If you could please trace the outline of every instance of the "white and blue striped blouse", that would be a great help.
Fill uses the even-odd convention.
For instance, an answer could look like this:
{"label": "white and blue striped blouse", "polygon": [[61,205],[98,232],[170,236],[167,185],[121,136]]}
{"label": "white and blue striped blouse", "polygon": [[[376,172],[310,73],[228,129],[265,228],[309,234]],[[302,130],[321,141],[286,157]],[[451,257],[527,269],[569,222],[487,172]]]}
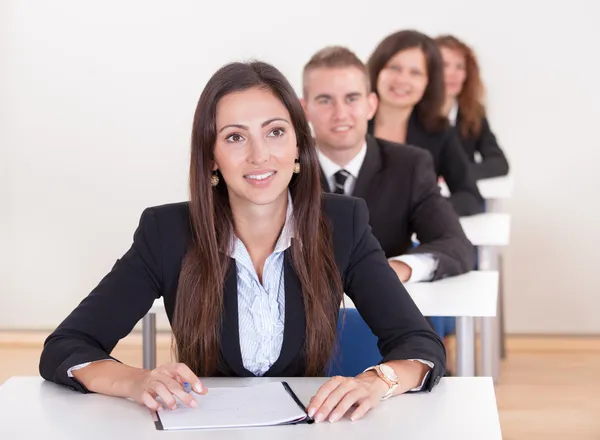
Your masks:
{"label": "white and blue striped blouse", "polygon": [[248,252],[242,241],[236,237],[232,246],[231,257],[235,260],[237,273],[239,340],[244,368],[258,376],[262,376],[275,362],[280,354],[283,341],[285,308],[284,253],[290,246],[293,235],[293,210],[291,197],[288,192],[288,203],[285,224],[272,254],[267,257],[264,266],[261,284]]}

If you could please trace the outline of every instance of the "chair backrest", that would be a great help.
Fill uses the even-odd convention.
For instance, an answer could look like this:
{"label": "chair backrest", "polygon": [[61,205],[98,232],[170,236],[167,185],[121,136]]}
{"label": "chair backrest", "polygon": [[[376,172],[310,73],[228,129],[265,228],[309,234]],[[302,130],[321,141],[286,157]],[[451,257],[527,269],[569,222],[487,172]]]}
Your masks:
{"label": "chair backrest", "polygon": [[383,360],[377,344],[378,340],[355,308],[348,308],[340,310],[337,329],[338,345],[337,352],[328,365],[327,372],[328,376],[341,376],[352,377],[361,373],[368,367],[379,364]]}

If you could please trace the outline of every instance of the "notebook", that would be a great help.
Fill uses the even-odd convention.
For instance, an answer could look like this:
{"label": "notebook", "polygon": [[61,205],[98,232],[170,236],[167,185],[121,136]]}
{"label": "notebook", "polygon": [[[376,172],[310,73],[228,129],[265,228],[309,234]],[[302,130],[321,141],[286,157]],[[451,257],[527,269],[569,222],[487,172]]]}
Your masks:
{"label": "notebook", "polygon": [[195,398],[198,404],[197,408],[191,408],[178,400],[176,410],[165,409],[155,413],[155,425],[158,430],[213,429],[270,426],[303,423],[310,423],[314,422],[307,414],[306,409],[290,387],[286,382],[269,382],[263,384],[245,387],[211,387],[206,395],[200,395],[193,392],[189,393]]}

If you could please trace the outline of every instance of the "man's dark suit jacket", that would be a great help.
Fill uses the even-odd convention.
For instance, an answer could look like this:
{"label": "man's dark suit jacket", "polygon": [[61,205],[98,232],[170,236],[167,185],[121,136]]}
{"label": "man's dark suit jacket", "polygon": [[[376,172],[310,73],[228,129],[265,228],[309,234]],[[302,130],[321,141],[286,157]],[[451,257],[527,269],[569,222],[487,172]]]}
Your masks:
{"label": "man's dark suit jacket", "polygon": [[[384,141],[367,135],[367,151],[352,196],[364,199],[369,209],[370,222],[374,235],[381,245],[387,258],[406,254],[429,253],[439,262],[433,280],[464,273],[473,269],[475,264],[475,249],[465,236],[456,213],[451,205],[440,193],[430,154],[420,148]],[[326,192],[331,191],[325,177],[321,172],[322,187]],[[421,245],[413,249],[411,237],[414,232]]]}
{"label": "man's dark suit jacket", "polygon": [[[488,120],[484,117],[482,121],[481,131],[478,137],[471,136],[465,137],[460,132],[461,113],[459,109],[455,129],[464,150],[471,163],[471,172],[475,179],[480,179],[501,176],[508,174],[509,170],[509,165],[505,155],[500,147],[494,134],[491,130]],[[475,163],[475,152],[480,152],[483,161],[479,163]]]}
{"label": "man's dark suit jacket", "polygon": [[[451,194],[449,198],[459,216],[465,216],[477,214],[483,212],[483,199],[478,189],[475,178],[472,174],[469,161],[453,128],[449,127],[439,132],[429,132],[422,124],[413,110],[408,123],[406,144],[422,148],[428,151],[432,155],[434,168],[438,176],[442,177],[445,181]],[[374,125],[374,119],[369,122],[369,133],[373,135]]]}
{"label": "man's dark suit jacket", "polygon": [[[40,373],[46,379],[82,392],[88,392],[77,380],[67,376],[69,368],[84,363],[108,358],[118,341],[129,334],[137,323],[148,311],[156,298],[163,296],[168,319],[172,322],[182,261],[191,241],[189,209],[187,202],[145,209],[131,247],[99,284],[46,340],[40,362]],[[431,390],[445,371],[445,350],[443,344],[418,309],[390,266],[368,223],[368,210],[363,199],[323,194],[324,216],[331,222],[334,253],[345,293],[351,298],[360,314],[376,336],[384,361],[407,359],[421,359],[433,362],[434,366],[422,390]],[[281,377],[302,376],[306,370],[303,349],[306,323],[300,282],[290,262],[290,248],[285,253],[284,272],[285,294],[285,323],[283,343],[280,356],[265,375]],[[236,266],[233,259],[224,284],[224,307],[221,337],[221,355],[219,376],[253,376],[243,365],[239,339]]]}

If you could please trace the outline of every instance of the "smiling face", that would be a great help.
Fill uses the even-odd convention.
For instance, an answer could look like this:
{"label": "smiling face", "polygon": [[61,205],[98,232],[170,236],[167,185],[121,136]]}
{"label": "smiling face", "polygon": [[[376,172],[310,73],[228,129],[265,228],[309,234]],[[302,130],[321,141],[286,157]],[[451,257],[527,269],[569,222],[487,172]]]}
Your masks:
{"label": "smiling face", "polygon": [[460,51],[444,47],[440,48],[444,62],[444,76],[447,96],[451,98],[456,98],[461,92],[467,76],[466,65],[466,60],[464,54]]}
{"label": "smiling face", "polygon": [[312,124],[317,145],[324,150],[329,149],[346,150],[356,148],[361,148],[365,141],[369,119],[373,117],[377,104],[377,99],[374,93],[368,92],[368,81],[364,72],[355,67],[343,67],[341,68],[316,68],[309,71],[306,76],[304,89],[306,94],[303,103],[308,119]]}
{"label": "smiling face", "polygon": [[377,81],[377,89],[380,102],[386,105],[399,108],[405,108],[414,107],[421,99],[427,87],[428,81],[427,65],[425,55],[421,49],[416,47],[397,52],[386,64],[379,74]]}
{"label": "smiling face", "polygon": [[284,105],[271,91],[261,88],[252,88],[247,90],[226,95],[218,102],[216,114],[216,130],[217,134],[214,149],[214,170],[219,169],[228,188],[229,197],[231,203],[246,202],[258,205],[265,205],[273,203],[281,197],[287,198],[288,186],[292,177],[295,160],[299,157],[295,132],[288,110]]}

